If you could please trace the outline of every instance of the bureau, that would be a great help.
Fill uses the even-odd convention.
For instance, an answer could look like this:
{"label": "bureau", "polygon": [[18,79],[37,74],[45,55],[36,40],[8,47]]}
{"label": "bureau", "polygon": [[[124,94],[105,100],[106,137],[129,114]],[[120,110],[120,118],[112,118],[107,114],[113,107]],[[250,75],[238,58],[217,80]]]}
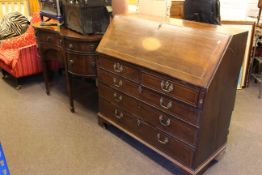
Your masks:
{"label": "bureau", "polygon": [[221,156],[225,150],[230,120],[234,105],[238,76],[244,55],[247,32],[234,29],[228,29],[218,26],[180,20],[171,21],[157,21],[153,19],[134,16],[115,16],[98,47],[97,72],[99,95],[99,111],[98,116],[99,124],[103,126],[109,124],[115,126],[171,161],[186,174],[195,175],[202,174],[211,161]]}
{"label": "bureau", "polygon": [[72,112],[74,112],[74,108],[72,86],[72,76],[91,77],[96,77],[96,59],[97,57],[96,48],[100,41],[103,35],[82,35],[75,32],[66,28],[50,27],[34,25],[39,51],[42,62],[43,68],[43,73],[45,82],[46,92],[49,96],[50,92],[48,73],[49,71],[48,66],[48,62],[54,60],[58,60],[62,64],[65,69],[65,71],[67,86],[70,102],[70,108]]}

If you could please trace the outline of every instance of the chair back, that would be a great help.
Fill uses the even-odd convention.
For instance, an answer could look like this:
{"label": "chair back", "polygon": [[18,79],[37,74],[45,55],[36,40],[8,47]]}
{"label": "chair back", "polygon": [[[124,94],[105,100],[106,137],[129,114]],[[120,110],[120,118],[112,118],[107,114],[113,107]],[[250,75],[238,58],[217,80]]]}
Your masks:
{"label": "chair back", "polygon": [[10,12],[14,12],[16,11],[21,13],[27,17],[29,17],[29,9],[28,0],[0,0],[0,18]]}

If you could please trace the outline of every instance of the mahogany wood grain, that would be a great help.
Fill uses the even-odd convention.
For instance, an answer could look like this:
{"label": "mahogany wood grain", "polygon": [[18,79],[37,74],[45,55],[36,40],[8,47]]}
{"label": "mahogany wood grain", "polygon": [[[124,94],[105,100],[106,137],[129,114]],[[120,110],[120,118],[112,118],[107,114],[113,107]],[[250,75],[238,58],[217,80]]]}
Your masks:
{"label": "mahogany wood grain", "polygon": [[99,67],[104,69],[108,71],[123,77],[127,78],[131,81],[137,82],[141,81],[138,79],[140,79],[139,74],[139,70],[135,67],[131,65],[121,61],[114,59],[111,57],[106,56],[101,54],[99,57],[98,61],[98,65]]}
{"label": "mahogany wood grain", "polygon": [[198,102],[199,88],[193,88],[189,86],[186,86],[175,81],[173,78],[160,76],[161,75],[152,74],[148,72],[143,72],[142,75],[142,85],[143,85],[148,88],[151,88],[159,92],[163,93],[180,100],[194,106],[198,106]]}
{"label": "mahogany wood grain", "polygon": [[139,90],[139,86],[136,84],[119,76],[103,70],[101,69],[97,69],[97,73],[100,81],[109,86],[122,92],[125,93],[129,94],[136,98],[139,98],[140,96]]}

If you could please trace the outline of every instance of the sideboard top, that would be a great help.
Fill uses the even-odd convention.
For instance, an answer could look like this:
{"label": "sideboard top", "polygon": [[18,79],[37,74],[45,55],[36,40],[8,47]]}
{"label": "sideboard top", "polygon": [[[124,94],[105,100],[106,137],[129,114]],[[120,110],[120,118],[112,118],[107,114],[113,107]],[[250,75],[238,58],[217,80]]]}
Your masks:
{"label": "sideboard top", "polygon": [[232,35],[237,34],[238,31],[225,30],[219,26],[201,24],[194,22],[180,20],[176,20],[169,23],[159,20],[146,19],[138,16],[115,16],[107,31],[97,49],[97,52],[107,55],[159,72],[182,80],[201,87],[207,87],[210,80],[220,62],[220,60],[229,44]]}

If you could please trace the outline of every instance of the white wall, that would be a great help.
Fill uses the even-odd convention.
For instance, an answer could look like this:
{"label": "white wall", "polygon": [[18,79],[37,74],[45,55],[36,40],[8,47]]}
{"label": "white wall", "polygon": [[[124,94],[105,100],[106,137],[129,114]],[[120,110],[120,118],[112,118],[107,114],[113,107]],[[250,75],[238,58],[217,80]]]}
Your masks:
{"label": "white wall", "polygon": [[258,0],[220,0],[221,6],[221,18],[224,19],[244,19],[249,16],[252,16],[256,17],[258,13],[258,9],[257,6]]}

